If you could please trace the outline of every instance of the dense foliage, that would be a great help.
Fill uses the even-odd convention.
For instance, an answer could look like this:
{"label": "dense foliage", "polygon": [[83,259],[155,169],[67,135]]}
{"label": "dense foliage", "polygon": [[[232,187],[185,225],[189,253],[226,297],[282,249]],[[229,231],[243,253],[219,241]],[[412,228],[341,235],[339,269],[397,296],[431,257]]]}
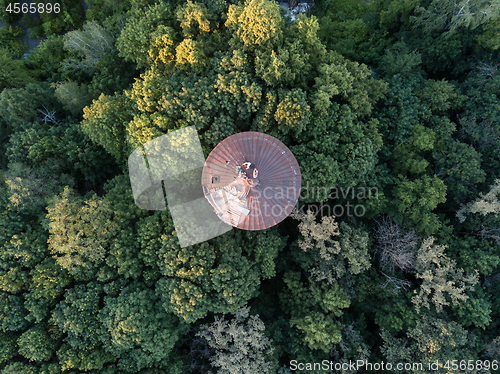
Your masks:
{"label": "dense foliage", "polygon": [[[318,0],[310,13],[291,20],[274,0],[124,0],[87,0],[84,13],[78,1],[64,0],[60,17],[43,16],[37,21],[5,12],[7,1],[0,1],[0,95],[0,373],[180,373],[292,373],[291,360],[302,363],[367,361],[424,363],[424,369],[403,369],[400,373],[425,373],[429,362],[452,360],[500,360],[500,0]],[[187,126],[196,126],[205,155],[224,138],[243,131],[261,131],[280,139],[292,150],[301,168],[303,193],[293,214],[274,228],[254,232],[235,229],[206,242],[181,249],[169,210],[152,212],[135,206],[126,164],[130,152],[156,137]],[[24,58],[20,24],[33,36],[46,36],[39,47]],[[343,370],[294,369],[298,373],[371,372],[370,369]],[[474,373],[495,373],[475,366]]]}

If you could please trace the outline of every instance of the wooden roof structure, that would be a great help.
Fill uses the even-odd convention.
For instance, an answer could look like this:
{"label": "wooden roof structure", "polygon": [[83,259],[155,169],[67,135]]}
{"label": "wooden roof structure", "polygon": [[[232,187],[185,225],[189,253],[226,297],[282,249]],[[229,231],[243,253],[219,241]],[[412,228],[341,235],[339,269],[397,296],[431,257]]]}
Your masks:
{"label": "wooden roof structure", "polygon": [[279,140],[267,134],[256,132],[243,132],[229,137],[225,139],[213,149],[205,162],[202,174],[202,185],[205,196],[221,220],[232,226],[246,230],[262,230],[273,226],[285,219],[290,213],[298,201],[301,185],[301,177],[299,165],[291,151]]}

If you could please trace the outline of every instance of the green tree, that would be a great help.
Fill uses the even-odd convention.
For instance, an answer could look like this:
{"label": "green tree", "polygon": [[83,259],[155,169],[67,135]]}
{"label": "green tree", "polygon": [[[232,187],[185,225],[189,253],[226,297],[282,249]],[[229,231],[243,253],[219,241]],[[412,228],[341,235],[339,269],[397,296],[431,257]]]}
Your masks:
{"label": "green tree", "polygon": [[8,23],[12,23],[22,17],[19,13],[12,12],[8,12],[7,9],[8,5],[12,3],[12,1],[10,0],[0,0],[0,19]]}
{"label": "green tree", "polygon": [[[180,47],[177,42],[177,35],[174,29],[171,27],[159,25],[153,34],[148,52],[150,64],[156,67],[163,68],[167,71],[170,71],[175,65],[176,58],[181,60],[188,57],[187,53],[181,54],[189,46]],[[202,68],[204,63],[206,63],[206,57],[201,44],[187,38],[185,44],[191,41],[192,53],[194,54],[191,59],[195,59],[198,64],[198,67]],[[182,67],[182,64],[178,64],[177,67]],[[195,68],[197,67],[195,63]]]}
{"label": "green tree", "polygon": [[181,26],[184,37],[188,38],[192,38],[199,33],[206,33],[210,32],[210,23],[212,17],[209,12],[208,8],[203,3],[194,3],[190,0],[189,0],[183,5],[178,7],[176,11],[176,17]]}
{"label": "green tree", "polygon": [[363,54],[361,50],[366,47],[370,38],[370,28],[367,23],[367,16],[369,13],[369,5],[362,2],[355,2],[347,0],[328,0],[320,2],[313,7],[312,13],[318,17],[321,27],[320,36],[328,48],[336,51],[344,56],[357,61],[361,61]]}
{"label": "green tree", "polygon": [[[275,260],[279,251],[285,246],[285,239],[274,229],[260,233],[232,231],[210,241],[184,248],[180,248],[176,237],[172,220],[168,212],[156,212],[154,216],[146,218],[138,224],[140,237],[141,255],[149,269],[148,274],[154,274],[157,262],[161,277],[156,284],[156,289],[161,298],[165,309],[176,314],[187,322],[193,322],[206,316],[208,312],[221,313],[234,313],[256,295],[261,279],[267,279],[275,275]],[[154,237],[150,233],[157,233]]]}
{"label": "green tree", "polygon": [[103,291],[102,285],[94,282],[90,282],[86,284],[78,285],[66,291],[64,299],[52,310],[52,314],[51,321],[57,325],[61,331],[67,334],[65,340],[74,349],[89,350],[98,346],[100,342],[100,324],[97,315],[99,311],[99,304],[102,300],[101,295]]}
{"label": "green tree", "polygon": [[187,322],[192,322],[205,316],[210,311],[222,313],[234,312],[251,298],[256,295],[259,282],[259,272],[247,258],[242,255],[242,249],[232,237],[218,240],[217,252],[212,245],[205,243],[196,246],[179,249],[176,244],[163,247],[161,251],[160,270],[163,276],[157,284],[157,290],[161,295],[166,310],[171,311],[183,318]]}
{"label": "green tree", "polygon": [[22,296],[13,295],[6,292],[0,291],[0,327],[3,332],[20,331],[24,330],[27,326],[28,322],[25,318],[28,313],[24,305],[24,301]]}
{"label": "green tree", "polygon": [[367,313],[371,314],[370,308],[374,308],[374,321],[380,328],[388,331],[392,334],[399,334],[403,333],[409,329],[414,327],[419,316],[411,302],[411,292],[405,291],[412,285],[396,281],[390,281],[385,277],[386,282],[373,286],[373,300],[363,300],[358,302],[363,303],[370,303],[364,309]]}
{"label": "green tree", "polygon": [[88,280],[95,277],[110,248],[112,239],[118,235],[119,227],[113,220],[113,213],[107,205],[106,201],[93,194],[85,199],[79,196],[67,186],[62,193],[48,209],[49,231],[50,235],[48,240],[49,248],[58,264],[79,280]]}
{"label": "green tree", "polygon": [[394,208],[398,216],[402,218],[404,224],[408,227],[415,227],[419,233],[426,234],[431,234],[437,231],[442,225],[437,215],[432,212],[440,203],[446,202],[446,186],[443,181],[436,176],[431,177],[424,175],[423,177],[412,181],[404,178],[398,180],[394,189],[394,199],[391,204]]}
{"label": "green tree", "polygon": [[[80,4],[78,0],[61,0],[59,4],[61,9],[59,13],[45,11],[40,14],[42,20],[42,24],[44,36],[48,36],[56,34],[61,34],[81,27],[83,20]],[[46,5],[49,1],[44,0]],[[63,17],[58,16],[60,13]]]}
{"label": "green tree", "polygon": [[71,177],[64,174],[54,176],[54,172],[59,166],[56,160],[53,164],[54,168],[50,171],[48,168],[42,167],[35,169],[19,163],[10,164],[9,169],[6,174],[6,183],[8,187],[10,195],[9,199],[14,206],[31,213],[37,213],[44,209],[47,204],[49,199],[58,192],[60,192],[60,184],[72,185],[73,181]]}
{"label": "green tree", "polygon": [[[388,362],[400,362],[423,363],[434,362],[445,363],[449,360],[460,360],[460,357],[467,357],[473,359],[477,357],[475,353],[475,336],[467,331],[459,324],[453,321],[449,321],[429,316],[422,316],[417,322],[416,326],[407,332],[407,337],[400,338],[396,338],[390,335],[387,331],[383,330],[381,334],[384,343],[381,349]],[[421,368],[414,366],[410,369],[395,371],[401,373],[408,373],[423,374],[428,372],[428,369],[424,363]]]}
{"label": "green tree", "polygon": [[292,316],[289,321],[291,327],[295,327],[299,332],[301,343],[311,349],[316,349],[328,352],[332,349],[333,345],[341,342],[341,325],[338,319],[343,313],[342,309],[349,307],[350,300],[347,294],[337,284],[329,285],[325,283],[318,285],[311,279],[305,285],[301,278],[301,273],[289,271],[284,274],[283,279],[286,285],[279,295],[281,308]]}
{"label": "green tree", "polygon": [[297,137],[301,132],[305,130],[310,121],[311,115],[310,107],[307,103],[306,98],[306,94],[300,89],[295,89],[291,91],[278,90],[278,102],[274,117],[278,125],[280,131],[285,134],[291,132]]}
{"label": "green tree", "polygon": [[202,73],[207,65],[207,60],[205,55],[203,51],[203,45],[202,43],[192,39],[183,39],[176,48],[176,61],[178,66],[180,70],[184,70],[191,71],[197,73]]}
{"label": "green tree", "polygon": [[239,50],[214,55],[214,69],[217,74],[217,78],[214,84],[214,95],[218,100],[220,106],[220,110],[228,113],[236,121],[246,123],[251,116],[259,109],[264,88],[252,73],[253,67],[251,55]]}
{"label": "green tree", "polygon": [[161,2],[154,5],[150,5],[145,9],[134,9],[131,14],[127,19],[126,23],[117,39],[116,46],[119,51],[119,55],[129,61],[135,62],[140,69],[149,66],[150,58],[148,54],[152,43],[158,36],[155,32],[159,25],[169,26],[173,18],[173,13],[170,6],[166,3]]}
{"label": "green tree", "polygon": [[108,277],[139,278],[143,273],[143,268],[146,263],[150,265],[157,257],[156,253],[152,254],[151,258],[143,257],[140,252],[139,238],[135,226],[141,218],[149,215],[148,211],[139,209],[135,203],[131,189],[129,176],[122,174],[108,181],[105,187],[106,194],[103,201],[109,210],[113,212],[112,221],[116,225],[118,234],[109,242],[109,252],[106,258],[106,265],[102,271],[104,279]]}
{"label": "green tree", "polygon": [[414,127],[417,123],[421,123],[429,119],[431,114],[428,108],[420,102],[414,91],[414,86],[410,83],[406,81],[399,75],[395,75],[389,81],[389,85],[387,95],[382,101],[382,106],[377,115],[380,122],[380,128],[384,134],[384,138],[391,144],[401,144],[408,143]]}
{"label": "green tree", "polygon": [[260,46],[265,48],[267,44],[276,45],[282,41],[283,35],[284,22],[280,12],[279,5],[274,2],[267,0],[246,0],[244,5],[231,5],[228,11],[225,26],[236,33],[233,40],[236,45],[241,43],[245,48],[254,49]]}
{"label": "green tree", "polygon": [[430,151],[434,150],[438,139],[436,133],[432,130],[420,124],[416,124],[413,128],[413,131],[406,144],[398,144],[394,147],[391,159],[393,166],[393,173],[400,175],[407,175],[407,173],[416,174],[420,174],[425,173],[430,164],[431,155]]}
{"label": "green tree", "polygon": [[84,372],[115,373],[117,368],[108,364],[116,362],[116,358],[112,355],[101,348],[97,348],[85,350],[81,349],[73,349],[68,343],[63,343],[56,353],[59,365],[58,370],[63,371],[76,370]]}
{"label": "green tree", "polygon": [[[328,111],[326,115],[313,116],[310,124],[304,133],[301,144],[290,147],[301,167],[303,186],[307,185],[309,190],[314,191],[336,187],[350,188],[366,180],[374,168],[377,161],[377,144],[379,137],[378,132],[365,123],[358,119],[349,106],[334,104]],[[325,201],[327,197],[312,196],[315,194],[309,193],[304,196],[303,202]]]}
{"label": "green tree", "polygon": [[228,137],[237,133],[238,133],[237,127],[233,120],[228,116],[223,114],[219,117],[215,118],[212,124],[208,130],[204,134],[204,138],[207,143],[215,146],[223,140]]}
{"label": "green tree", "polygon": [[283,47],[278,47],[276,51],[274,49],[270,51],[256,51],[255,68],[256,74],[264,80],[268,86],[283,86],[305,88],[300,82],[305,80],[307,67],[311,67],[310,56],[304,52],[303,47],[299,40],[292,41],[287,36]]}
{"label": "green tree", "polygon": [[0,333],[0,364],[5,364],[17,355],[18,348],[17,345],[17,336],[12,334]]}
{"label": "green tree", "polygon": [[468,115],[463,115],[459,120],[463,137],[467,142],[471,144],[484,155],[490,155],[494,157],[489,151],[499,143],[500,139],[500,135],[494,123],[488,120],[481,120],[474,115],[470,114]]}
{"label": "green tree", "polygon": [[0,94],[0,125],[7,128],[7,134],[31,127],[32,123],[36,121],[44,115],[39,111],[51,112],[55,109],[56,113],[60,110],[60,106],[54,96],[54,90],[46,83],[37,84],[29,83],[23,88],[16,88],[4,89]]}
{"label": "green tree", "polygon": [[21,58],[26,51],[26,45],[19,42],[19,37],[21,37],[25,34],[25,30],[18,26],[14,26],[10,25],[8,26],[4,26],[0,28],[0,48],[8,50],[12,55],[12,56],[17,58]]}
{"label": "green tree", "polygon": [[53,81],[62,80],[61,71],[61,62],[67,57],[68,53],[64,48],[64,43],[63,36],[57,35],[51,35],[46,39],[41,41],[37,49],[30,51],[29,55],[24,61],[25,65],[29,68],[33,76],[40,80],[48,80]]}
{"label": "green tree", "polygon": [[428,104],[433,113],[442,113],[460,107],[461,101],[463,100],[463,96],[459,92],[456,86],[444,79],[440,81],[438,81],[427,79],[421,87],[416,92],[419,99]]}
{"label": "green tree", "polygon": [[457,203],[470,197],[474,191],[474,187],[485,181],[485,173],[481,167],[481,156],[472,146],[455,140],[452,142],[448,142],[446,148],[440,152],[435,154],[436,162],[436,168],[437,176],[441,178],[446,184],[448,193]]}
{"label": "green tree", "polygon": [[34,374],[38,374],[38,368],[34,365],[30,365],[25,363],[19,362],[14,362],[5,366],[4,370],[3,368],[2,374],[15,374],[19,373]]}
{"label": "green tree", "polygon": [[46,243],[47,237],[46,231],[32,220],[27,218],[23,211],[14,206],[9,200],[9,196],[5,192],[0,195],[0,205],[1,209],[0,220],[0,243],[0,258],[1,262],[0,269],[6,272],[18,266],[25,269],[29,269],[34,267],[38,263],[47,255],[47,247]]}
{"label": "green tree", "polygon": [[39,324],[34,327],[29,329],[20,336],[17,342],[19,349],[19,353],[29,360],[38,362],[49,360],[55,352],[56,342],[55,342],[42,324]]}
{"label": "green tree", "polygon": [[97,22],[101,24],[113,24],[117,23],[121,19],[123,19],[124,14],[131,9],[132,5],[137,5],[137,2],[131,0],[127,0],[119,2],[117,2],[114,0],[92,0],[87,3],[88,7],[85,14],[87,20],[93,21]]}
{"label": "green tree", "polygon": [[421,53],[414,50],[410,51],[406,43],[401,41],[395,43],[390,47],[386,49],[384,54],[380,60],[380,69],[387,78],[391,78],[397,74],[402,77],[405,78],[411,77],[419,68],[422,62]]}
{"label": "green tree", "polygon": [[101,94],[97,100],[93,100],[92,105],[83,109],[82,131],[89,136],[92,141],[101,146],[119,162],[123,161],[128,155],[128,147],[125,141],[125,131],[127,123],[133,118],[133,111],[130,107],[132,104],[126,96],[121,94],[116,94],[113,96],[108,96]]}
{"label": "green tree", "polygon": [[0,47],[0,92],[7,88],[21,88],[29,83],[33,83],[34,81],[25,67],[22,62],[17,60],[13,60],[13,57],[10,52],[6,49]]}
{"label": "green tree", "polygon": [[492,304],[487,298],[483,289],[480,285],[476,284],[474,291],[466,290],[468,298],[453,308],[462,325],[466,327],[471,326],[475,326],[484,329],[490,324],[492,320],[491,316],[492,312]]}
{"label": "green tree", "polygon": [[147,367],[152,367],[166,359],[181,336],[188,331],[188,326],[172,314],[165,312],[154,292],[139,283],[132,283],[121,291],[117,297],[109,295],[105,297],[105,305],[99,312],[98,318],[102,326],[101,340],[105,349],[118,358],[118,367],[123,371],[133,373]]}
{"label": "green tree", "polygon": [[411,17],[414,13],[415,7],[419,5],[422,2],[419,0],[394,0],[390,1],[387,1],[383,3],[384,6],[380,8],[380,24],[385,28],[391,30],[397,30],[401,29],[406,25],[410,24]]}
{"label": "green tree", "polygon": [[88,88],[93,98],[99,97],[101,93],[110,96],[117,92],[130,88],[135,78],[138,74],[134,64],[126,61],[118,55],[118,51],[114,50],[113,52],[103,55],[101,59],[95,63],[96,72],[93,76]]}
{"label": "green tree", "polygon": [[25,307],[30,312],[25,319],[38,323],[47,317],[50,311],[55,305],[64,292],[65,287],[71,282],[71,279],[66,271],[62,268],[49,256],[30,271],[29,293],[25,294]]}
{"label": "green tree", "polygon": [[[82,133],[79,124],[61,124],[57,126],[47,126],[36,122],[28,129],[14,133],[7,144],[7,153],[11,166],[7,174],[13,181],[13,187],[20,190],[16,191],[20,198],[26,197],[27,201],[42,202],[37,197],[45,199],[55,192],[61,192],[64,185],[78,185],[85,189],[94,188],[108,178],[110,174],[115,172],[116,166],[111,158],[102,158],[104,150]],[[38,202],[35,206],[23,205],[21,209],[29,211],[38,205]],[[23,190],[26,186],[28,195],[24,194]],[[17,180],[18,176],[22,181]]]}

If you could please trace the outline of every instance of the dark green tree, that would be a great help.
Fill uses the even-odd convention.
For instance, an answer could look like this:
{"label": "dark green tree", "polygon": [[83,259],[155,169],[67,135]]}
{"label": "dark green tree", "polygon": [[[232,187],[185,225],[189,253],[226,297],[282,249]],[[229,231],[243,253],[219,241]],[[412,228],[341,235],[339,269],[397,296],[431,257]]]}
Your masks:
{"label": "dark green tree", "polygon": [[154,292],[139,283],[132,283],[121,291],[118,296],[105,296],[105,305],[99,312],[98,318],[102,326],[101,340],[105,349],[119,359],[118,367],[125,372],[134,373],[144,368],[157,366],[166,359],[181,336],[188,331],[188,326],[171,313],[165,312]]}
{"label": "dark green tree", "polygon": [[50,335],[43,324],[37,324],[35,327],[31,328],[25,332],[18,338],[17,343],[19,347],[19,353],[27,359],[31,361],[39,362],[42,361],[48,361],[54,353],[56,348],[56,343]]}
{"label": "dark green tree", "polygon": [[6,49],[0,47],[0,92],[7,88],[21,88],[28,84],[34,82],[33,78],[30,76],[29,71],[25,67],[22,62],[17,60],[13,60],[13,57],[10,52]]}

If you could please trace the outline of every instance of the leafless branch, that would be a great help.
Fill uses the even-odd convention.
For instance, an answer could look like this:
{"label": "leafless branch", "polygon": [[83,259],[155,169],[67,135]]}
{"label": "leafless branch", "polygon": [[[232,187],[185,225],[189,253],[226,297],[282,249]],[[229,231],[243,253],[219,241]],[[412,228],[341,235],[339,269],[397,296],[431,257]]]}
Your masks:
{"label": "leafless branch", "polygon": [[489,79],[494,77],[498,70],[498,64],[494,64],[490,63],[480,62],[475,66],[478,71],[479,71],[480,75],[486,79]]}
{"label": "leafless branch", "polygon": [[37,110],[45,116],[42,118],[38,118],[38,120],[43,122],[46,123],[52,123],[56,125],[60,124],[56,117],[56,111],[54,110],[51,111],[49,110],[44,106],[43,107],[44,108],[43,110],[39,109]]}
{"label": "leafless branch", "polygon": [[377,222],[378,226],[375,230],[374,238],[377,242],[375,248],[376,252],[380,254],[380,263],[382,268],[392,272],[397,268],[405,272],[413,270],[415,262],[416,251],[419,238],[415,230],[407,232],[399,225],[395,222],[393,217],[384,216]]}
{"label": "leafless branch", "polygon": [[500,246],[500,228],[488,229],[490,228],[484,228],[479,232],[479,236],[484,240],[485,239],[494,239]]}
{"label": "leafless branch", "polygon": [[382,284],[379,286],[383,289],[385,289],[388,285],[392,285],[396,289],[404,289],[406,290],[413,285],[412,284],[411,282],[405,279],[401,279],[394,277],[388,275],[382,272],[382,274],[386,277],[386,281]]}

